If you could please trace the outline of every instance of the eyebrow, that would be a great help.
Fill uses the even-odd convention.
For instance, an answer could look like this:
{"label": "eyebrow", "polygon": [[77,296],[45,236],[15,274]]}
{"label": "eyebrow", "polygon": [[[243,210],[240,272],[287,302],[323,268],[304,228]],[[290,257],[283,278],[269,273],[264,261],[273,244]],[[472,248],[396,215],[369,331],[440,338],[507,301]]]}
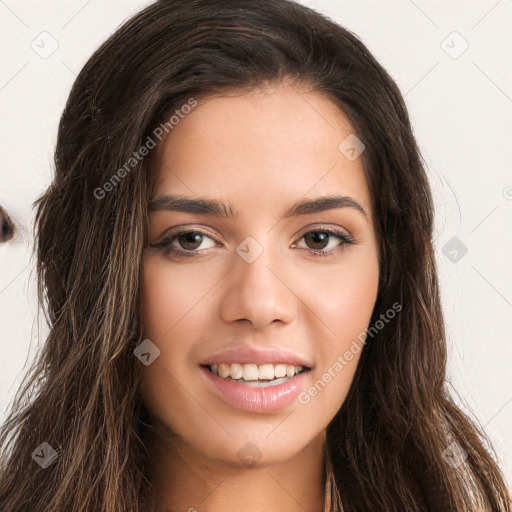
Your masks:
{"label": "eyebrow", "polygon": [[[219,200],[202,198],[192,198],[180,195],[165,195],[150,201],[148,205],[148,211],[158,211],[162,210],[183,212],[210,215],[225,218],[238,218],[239,212],[235,211],[230,202],[225,203]],[[292,204],[284,213],[283,218],[287,218],[295,216],[317,213],[336,208],[351,208],[360,212],[367,218],[367,213],[363,207],[351,197],[345,196],[332,195],[309,199],[302,199]]]}

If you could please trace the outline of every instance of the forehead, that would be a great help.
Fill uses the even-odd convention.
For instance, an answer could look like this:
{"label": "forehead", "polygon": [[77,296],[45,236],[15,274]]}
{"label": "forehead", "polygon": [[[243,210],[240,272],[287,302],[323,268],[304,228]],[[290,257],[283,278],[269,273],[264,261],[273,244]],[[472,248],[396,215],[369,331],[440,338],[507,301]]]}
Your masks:
{"label": "forehead", "polygon": [[[353,136],[355,131],[348,117],[333,101],[317,91],[306,91],[294,85],[282,83],[278,85],[238,95],[217,96],[204,99],[188,114],[183,116],[163,142],[154,170],[157,178],[153,197],[171,192],[191,195],[230,198],[237,208],[244,206],[243,201],[256,196],[279,202],[306,195],[325,195],[338,192],[357,197],[369,211],[370,200],[361,156],[351,161],[339,147],[348,136]],[[237,196],[241,204],[237,205]]]}

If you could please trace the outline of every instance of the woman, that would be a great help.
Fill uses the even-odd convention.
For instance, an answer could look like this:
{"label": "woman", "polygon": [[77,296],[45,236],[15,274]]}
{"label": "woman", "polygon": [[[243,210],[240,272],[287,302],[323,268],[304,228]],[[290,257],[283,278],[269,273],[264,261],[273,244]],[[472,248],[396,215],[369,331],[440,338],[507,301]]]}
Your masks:
{"label": "woman", "polygon": [[55,180],[36,204],[37,250],[40,301],[46,300],[51,330],[40,358],[2,431],[3,455],[0,496],[3,511],[293,510],[330,511],[510,511],[510,500],[499,468],[483,446],[484,435],[453,403],[445,387],[446,345],[432,241],[433,210],[431,192],[401,95],[392,79],[353,34],[306,7],[284,0],[166,0],[152,4],[123,25],[89,60],[74,84],[59,126]]}

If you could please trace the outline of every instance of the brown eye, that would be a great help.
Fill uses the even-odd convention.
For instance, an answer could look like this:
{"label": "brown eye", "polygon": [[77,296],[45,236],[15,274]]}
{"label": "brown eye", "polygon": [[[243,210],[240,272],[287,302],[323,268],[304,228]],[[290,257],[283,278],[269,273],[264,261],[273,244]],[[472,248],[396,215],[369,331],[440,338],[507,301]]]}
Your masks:
{"label": "brown eye", "polygon": [[[200,231],[180,228],[182,229],[173,230],[160,242],[150,244],[151,247],[158,249],[169,255],[178,256],[195,256],[204,251],[215,246],[216,244],[213,238],[209,235]],[[201,250],[199,247],[208,239],[213,243],[210,247],[206,247]]]}
{"label": "brown eye", "polygon": [[175,237],[181,247],[186,250],[194,250],[198,248],[202,242],[203,234],[198,232],[186,232]]}
{"label": "brown eye", "polygon": [[332,236],[331,234],[323,231],[313,231],[303,236],[309,248],[314,249],[323,249],[328,245],[329,240]]}
{"label": "brown eye", "polygon": [[[353,244],[354,240],[346,234],[330,229],[324,228],[326,229],[318,229],[310,231],[304,234],[301,239],[306,246],[305,248],[309,250],[314,254],[324,256],[334,255],[338,251],[342,250],[346,246]],[[298,247],[295,243],[293,247]]]}
{"label": "brown eye", "polygon": [[6,242],[13,238],[15,232],[15,228],[13,223],[6,211],[3,207],[0,207],[0,243]]}

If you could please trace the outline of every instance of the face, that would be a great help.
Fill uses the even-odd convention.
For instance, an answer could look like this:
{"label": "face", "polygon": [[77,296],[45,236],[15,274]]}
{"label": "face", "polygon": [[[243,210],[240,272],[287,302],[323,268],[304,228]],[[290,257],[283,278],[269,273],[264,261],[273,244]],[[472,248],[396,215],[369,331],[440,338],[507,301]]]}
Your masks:
{"label": "face", "polygon": [[[317,92],[304,92],[285,84],[235,97],[213,97],[202,102],[176,124],[164,142],[156,169],[157,182],[150,203],[149,245],[144,255],[140,305],[146,337],[161,353],[144,368],[141,390],[145,404],[158,426],[184,448],[207,459],[235,467],[252,457],[254,465],[274,464],[289,459],[319,439],[345,399],[361,353],[351,348],[369,323],[376,299],[379,275],[377,242],[372,220],[371,201],[361,157],[355,159],[349,143],[339,144],[354,131],[348,119],[333,102]],[[206,202],[195,204],[185,200],[224,203],[225,213]],[[327,202],[321,200],[335,195],[340,198]]]}

